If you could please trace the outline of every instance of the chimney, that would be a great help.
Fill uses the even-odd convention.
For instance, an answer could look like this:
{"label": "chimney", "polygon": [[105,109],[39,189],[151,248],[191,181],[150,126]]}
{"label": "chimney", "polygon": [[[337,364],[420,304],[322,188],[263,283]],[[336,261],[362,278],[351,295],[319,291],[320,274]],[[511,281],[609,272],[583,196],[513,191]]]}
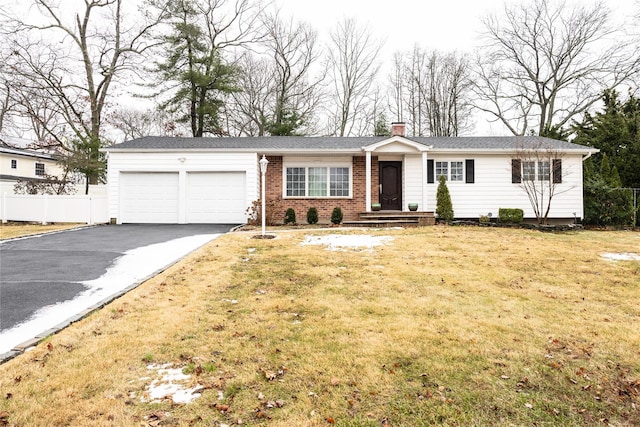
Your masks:
{"label": "chimney", "polygon": [[405,135],[405,123],[403,122],[392,122],[391,125],[391,136],[399,136],[404,137]]}

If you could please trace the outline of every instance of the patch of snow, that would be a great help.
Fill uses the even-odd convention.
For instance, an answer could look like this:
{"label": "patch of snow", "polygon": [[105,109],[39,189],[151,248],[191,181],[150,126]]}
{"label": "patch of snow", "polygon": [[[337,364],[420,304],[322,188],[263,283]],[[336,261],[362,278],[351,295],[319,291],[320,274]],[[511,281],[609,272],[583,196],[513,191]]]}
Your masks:
{"label": "patch of snow", "polygon": [[94,280],[81,282],[88,288],[72,299],[42,308],[35,313],[26,321],[0,333],[0,354],[8,352],[18,345],[68,320],[71,316],[78,314],[99,304],[103,301],[124,291],[129,287],[146,279],[208,242],[220,236],[220,234],[206,234],[186,237],[133,249],[126,252],[113,263],[107,270],[104,275]]}
{"label": "patch of snow", "polygon": [[359,248],[372,249],[377,246],[383,245],[393,240],[393,238],[389,236],[374,236],[363,234],[355,235],[337,235],[315,236],[306,236],[301,245],[320,245],[327,246],[327,250],[336,251],[344,248],[359,249]]}
{"label": "patch of snow", "polygon": [[640,261],[640,255],[633,253],[605,253],[601,254],[602,259],[603,258],[610,261]]}
{"label": "patch of snow", "polygon": [[147,366],[148,370],[156,370],[162,378],[153,380],[146,388],[146,397],[141,400],[156,403],[166,398],[171,398],[174,403],[179,404],[187,404],[201,396],[199,390],[203,389],[201,385],[197,384],[193,387],[186,387],[186,383],[190,380],[191,376],[183,373],[182,368],[170,368],[171,364],[155,365],[152,364]]}

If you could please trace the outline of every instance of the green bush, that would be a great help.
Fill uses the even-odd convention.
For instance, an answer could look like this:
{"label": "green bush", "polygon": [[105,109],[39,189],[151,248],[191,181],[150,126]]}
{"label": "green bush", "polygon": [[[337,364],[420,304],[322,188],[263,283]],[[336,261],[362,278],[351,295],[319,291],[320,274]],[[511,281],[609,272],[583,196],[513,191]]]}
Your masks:
{"label": "green bush", "polygon": [[295,224],[296,222],[296,217],[295,210],[292,208],[288,208],[286,211],[284,220],[284,224]]}
{"label": "green bush", "polygon": [[481,215],[479,218],[479,222],[482,223],[490,223],[490,217],[487,215]]}
{"label": "green bush", "polygon": [[342,211],[340,207],[335,207],[332,212],[331,218],[331,222],[334,224],[339,224],[341,223],[343,219],[343,215]]}
{"label": "green bush", "polygon": [[442,174],[439,178],[439,184],[437,188],[436,201],[436,213],[439,219],[447,222],[451,222],[454,218],[454,213],[452,203],[447,185],[446,184],[446,179]]}
{"label": "green bush", "polygon": [[307,212],[307,222],[310,224],[317,224],[318,220],[318,212],[317,208],[313,207],[310,207]]}
{"label": "green bush", "polygon": [[499,221],[503,223],[511,223],[518,224],[523,222],[523,218],[524,214],[523,210],[518,208],[499,208]]}

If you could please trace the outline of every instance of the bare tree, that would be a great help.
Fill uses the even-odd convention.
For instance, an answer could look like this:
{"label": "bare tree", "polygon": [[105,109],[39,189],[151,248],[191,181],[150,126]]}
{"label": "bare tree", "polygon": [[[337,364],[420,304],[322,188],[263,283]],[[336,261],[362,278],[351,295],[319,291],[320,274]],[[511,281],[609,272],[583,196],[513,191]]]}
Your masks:
{"label": "bare tree", "polygon": [[527,195],[534,213],[539,224],[546,224],[554,197],[575,188],[562,182],[568,174],[563,165],[564,152],[550,147],[543,142],[538,142],[531,146],[522,145],[517,150],[511,161],[512,177],[512,182],[518,184]]}
{"label": "bare tree", "polygon": [[[160,18],[148,14],[128,20],[124,0],[85,0],[79,10],[70,10],[68,6],[52,0],[31,0],[26,5],[30,11],[1,12],[1,26],[5,41],[11,45],[12,51],[10,67],[13,74],[22,76],[29,91],[43,93],[51,102],[49,106],[64,122],[66,127],[65,134],[38,116],[33,117],[48,135],[67,149],[71,156],[81,146],[82,156],[90,160],[83,168],[88,183],[98,183],[104,170],[99,149],[104,143],[105,136],[102,131],[103,117],[114,84],[136,65],[141,56],[150,46],[145,37]],[[76,141],[72,146],[67,141]]]}
{"label": "bare tree", "polygon": [[638,46],[633,47],[620,38],[621,34],[609,27],[609,11],[602,2],[589,7],[579,4],[569,6],[564,1],[534,0],[531,2],[505,8],[503,16],[490,15],[485,20],[485,44],[478,62],[475,89],[477,99],[476,106],[502,123],[515,135],[523,135],[531,131],[543,135],[567,125],[572,118],[590,108],[599,98],[604,89],[615,87],[640,71],[640,51]]}
{"label": "bare tree", "polygon": [[273,114],[267,125],[268,132],[273,135],[289,135],[297,133],[313,133],[313,117],[320,101],[319,87],[321,83],[321,78],[314,79],[311,75],[312,66],[319,57],[317,45],[317,32],[306,23],[294,23],[293,19],[282,19],[277,12],[266,17],[265,22],[268,34],[266,42],[268,55],[273,59],[273,74],[275,90]]}
{"label": "bare tree", "polygon": [[184,125],[180,126],[175,118],[170,115],[163,112],[152,109],[143,111],[130,108],[123,107],[108,115],[107,120],[111,126],[123,134],[124,140],[140,138],[147,136],[182,136],[188,134],[188,129]]}
{"label": "bare tree", "polygon": [[335,128],[332,133],[339,136],[358,136],[367,130],[367,115],[371,101],[373,85],[380,66],[378,58],[382,42],[374,39],[368,27],[360,27],[354,18],[346,18],[337,24],[330,35],[330,43],[328,50],[327,68],[332,80],[332,105],[335,109],[332,114],[334,118]]}
{"label": "bare tree", "polygon": [[416,136],[457,136],[471,128],[471,90],[470,67],[466,57],[455,52],[447,53],[436,51],[427,51],[417,46],[408,54],[397,53],[395,57],[394,73],[391,77],[394,109],[397,116],[406,118],[409,134]]}
{"label": "bare tree", "polygon": [[239,135],[250,136],[266,136],[269,122],[274,120],[274,113],[276,86],[275,72],[273,62],[267,58],[248,53],[237,63],[242,71],[237,82],[241,90],[232,93],[234,103],[227,106],[228,110],[226,116],[228,123],[227,127],[231,133],[235,132]]}

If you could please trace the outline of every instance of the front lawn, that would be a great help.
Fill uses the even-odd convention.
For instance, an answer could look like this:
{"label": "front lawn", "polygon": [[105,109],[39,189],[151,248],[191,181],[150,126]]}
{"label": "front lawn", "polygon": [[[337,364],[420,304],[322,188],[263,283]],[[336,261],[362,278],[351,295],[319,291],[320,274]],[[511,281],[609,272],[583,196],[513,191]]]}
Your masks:
{"label": "front lawn", "polygon": [[64,223],[48,224],[44,225],[36,223],[16,222],[9,222],[0,225],[0,240],[26,236],[45,233],[79,227],[83,224],[71,223]]}
{"label": "front lawn", "polygon": [[[44,342],[34,349],[0,366],[0,419],[9,425],[154,426],[262,425],[267,426],[533,426],[640,426],[640,261],[609,261],[602,254],[639,254],[640,234],[632,232],[581,232],[554,234],[535,231],[436,226],[404,230],[305,230],[282,232],[273,240],[252,239],[250,234],[235,233],[222,236],[157,277]],[[338,234],[350,242],[381,243],[370,248],[300,245]],[[183,375],[181,393],[161,386],[162,369]]]}

